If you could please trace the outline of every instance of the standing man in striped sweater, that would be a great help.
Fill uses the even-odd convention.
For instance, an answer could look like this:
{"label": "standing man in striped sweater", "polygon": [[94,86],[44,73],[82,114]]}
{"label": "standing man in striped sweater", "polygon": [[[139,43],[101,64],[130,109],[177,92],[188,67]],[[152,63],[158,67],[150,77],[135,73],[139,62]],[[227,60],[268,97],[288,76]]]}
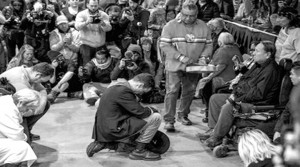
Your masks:
{"label": "standing man in striped sweater", "polygon": [[162,32],[160,47],[166,55],[165,67],[166,71],[166,85],[165,108],[166,114],[163,116],[166,123],[165,128],[168,131],[175,131],[174,122],[175,124],[176,102],[181,85],[182,89],[180,100],[181,102],[179,108],[177,121],[182,123],[184,125],[190,125],[193,123],[188,119],[188,115],[190,112],[190,107],[198,80],[199,80],[200,74],[196,73],[189,73],[185,72],[186,66],[193,63],[197,63],[201,57],[209,57],[212,53],[212,43],[210,30],[202,20],[197,19],[198,9],[196,5],[189,3],[184,3],[181,11],[181,15],[180,19],[175,19],[167,23]]}

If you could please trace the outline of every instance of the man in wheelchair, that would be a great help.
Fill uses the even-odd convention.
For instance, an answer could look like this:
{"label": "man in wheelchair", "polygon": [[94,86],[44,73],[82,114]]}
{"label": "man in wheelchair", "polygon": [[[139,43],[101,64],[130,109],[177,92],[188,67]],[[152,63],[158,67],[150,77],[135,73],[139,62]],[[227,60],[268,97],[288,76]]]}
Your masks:
{"label": "man in wheelchair", "polygon": [[[238,83],[233,86],[233,90],[231,94],[215,94],[210,98],[209,105],[209,120],[208,125],[210,129],[207,133],[199,135],[200,139],[206,139],[205,144],[210,147],[214,147],[221,144],[223,139],[229,132],[233,125],[237,127],[255,127],[261,123],[261,120],[241,119],[236,119],[235,115],[239,113],[252,113],[253,105],[270,105],[278,103],[278,98],[282,77],[282,70],[275,61],[274,58],[276,50],[275,45],[270,41],[261,41],[256,47],[254,53],[253,52],[255,65],[241,77]],[[271,119],[267,122],[274,128],[276,122],[275,119]]]}

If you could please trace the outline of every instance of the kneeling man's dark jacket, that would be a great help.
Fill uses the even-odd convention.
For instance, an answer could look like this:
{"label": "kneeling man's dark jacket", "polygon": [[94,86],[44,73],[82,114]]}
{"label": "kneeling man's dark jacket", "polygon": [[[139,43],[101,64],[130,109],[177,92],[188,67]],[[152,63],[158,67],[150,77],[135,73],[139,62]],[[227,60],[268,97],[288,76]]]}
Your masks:
{"label": "kneeling man's dark jacket", "polygon": [[108,88],[104,93],[101,98],[99,106],[96,115],[93,133],[93,137],[96,141],[105,142],[110,142],[126,138],[135,134],[141,130],[146,123],[143,119],[151,115],[151,110],[140,105],[136,98],[136,96],[133,91],[129,87],[128,81],[121,84],[116,85]]}

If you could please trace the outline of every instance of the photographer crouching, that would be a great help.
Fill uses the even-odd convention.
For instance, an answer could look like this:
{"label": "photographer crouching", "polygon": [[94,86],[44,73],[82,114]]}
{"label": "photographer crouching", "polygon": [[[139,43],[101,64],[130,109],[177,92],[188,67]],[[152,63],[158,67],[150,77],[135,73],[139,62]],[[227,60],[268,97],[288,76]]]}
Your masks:
{"label": "photographer crouching", "polygon": [[34,55],[39,61],[44,62],[51,62],[49,58],[45,55],[50,50],[49,37],[51,31],[55,29],[55,19],[56,19],[53,13],[49,11],[45,10],[42,3],[38,1],[34,3],[33,8],[34,9],[26,13],[26,17],[23,18],[20,25],[20,29],[24,30],[25,32],[25,44],[28,44],[34,47]]}
{"label": "photographer crouching", "polygon": [[78,13],[76,17],[75,23],[75,27],[80,33],[80,40],[82,41],[82,45],[80,47],[79,52],[81,56],[82,61],[82,65],[84,65],[91,60],[96,53],[98,51],[107,46],[105,46],[106,38],[106,32],[110,31],[112,28],[110,24],[108,15],[104,12],[99,9],[99,1],[97,0],[87,0],[87,9],[84,10]]}

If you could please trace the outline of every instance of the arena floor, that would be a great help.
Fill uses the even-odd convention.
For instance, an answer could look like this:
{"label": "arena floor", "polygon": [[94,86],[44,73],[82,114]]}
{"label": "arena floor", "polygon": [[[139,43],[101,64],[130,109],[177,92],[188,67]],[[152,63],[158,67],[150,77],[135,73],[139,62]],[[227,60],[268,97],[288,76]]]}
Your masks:
{"label": "arena floor", "polygon": [[[171,145],[169,150],[166,154],[162,155],[162,160],[153,162],[147,161],[139,161],[130,160],[127,154],[116,153],[113,151],[103,150],[90,158],[85,154],[86,146],[92,141],[91,137],[96,107],[88,106],[83,100],[69,99],[65,98],[66,95],[62,94],[51,107],[47,114],[36,124],[32,132],[41,136],[41,140],[33,142],[34,151],[37,153],[38,159],[33,166],[36,167],[155,167],[230,167],[238,167],[243,166],[237,152],[230,153],[228,157],[220,159],[213,157],[211,150],[203,145],[195,136],[197,132],[204,132],[208,127],[201,121],[204,115],[199,112],[202,105],[201,100],[194,100],[192,105],[190,117],[194,124],[191,126],[185,126],[178,123],[174,124],[177,130],[175,133],[167,133],[171,141]],[[152,105],[160,109],[163,115],[163,104]],[[163,128],[164,124],[163,122],[159,130],[166,132]]]}

